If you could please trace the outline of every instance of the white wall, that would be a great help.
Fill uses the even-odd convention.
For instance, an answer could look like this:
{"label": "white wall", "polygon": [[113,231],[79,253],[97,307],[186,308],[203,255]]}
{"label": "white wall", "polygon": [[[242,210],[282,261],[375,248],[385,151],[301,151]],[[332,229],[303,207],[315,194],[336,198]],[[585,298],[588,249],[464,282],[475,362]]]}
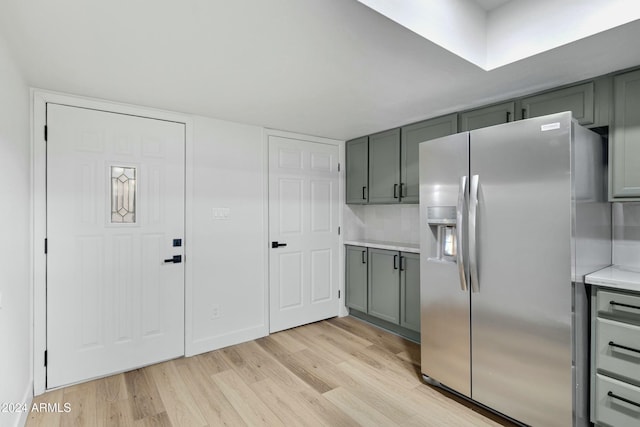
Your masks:
{"label": "white wall", "polygon": [[358,240],[362,239],[404,243],[419,244],[420,239],[419,228],[419,205],[347,205],[344,209],[345,240]]}
{"label": "white wall", "polygon": [[640,203],[627,203],[613,203],[613,221],[614,225],[613,232],[613,264],[640,269]]}
{"label": "white wall", "polygon": [[[194,120],[192,171],[193,192],[190,236],[192,240],[188,245],[187,262],[193,290],[190,300],[193,316],[187,320],[187,354],[196,354],[260,337],[268,334],[266,306],[266,231],[264,222],[266,206],[266,182],[265,143],[261,127],[234,123],[197,116]],[[228,219],[214,220],[213,208],[229,208]]]}
{"label": "white wall", "polygon": [[[29,403],[33,393],[31,363],[31,323],[30,245],[30,181],[29,94],[28,89],[5,44],[4,39],[0,38],[0,232],[0,253],[0,403]],[[27,414],[13,413],[0,413],[0,426],[18,426]]]}

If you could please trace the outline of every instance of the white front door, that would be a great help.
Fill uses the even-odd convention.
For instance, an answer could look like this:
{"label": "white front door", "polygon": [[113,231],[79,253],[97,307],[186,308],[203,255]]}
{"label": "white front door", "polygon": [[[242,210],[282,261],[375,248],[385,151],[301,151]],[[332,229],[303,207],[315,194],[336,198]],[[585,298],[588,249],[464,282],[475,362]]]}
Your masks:
{"label": "white front door", "polygon": [[47,389],[124,371],[184,355],[184,266],[182,262],[184,227],[184,176],[185,124],[48,103],[47,111]]}
{"label": "white front door", "polygon": [[338,315],[338,252],[339,247],[338,226],[338,146],[273,136],[269,136],[269,206],[270,264],[270,331],[274,332]]}

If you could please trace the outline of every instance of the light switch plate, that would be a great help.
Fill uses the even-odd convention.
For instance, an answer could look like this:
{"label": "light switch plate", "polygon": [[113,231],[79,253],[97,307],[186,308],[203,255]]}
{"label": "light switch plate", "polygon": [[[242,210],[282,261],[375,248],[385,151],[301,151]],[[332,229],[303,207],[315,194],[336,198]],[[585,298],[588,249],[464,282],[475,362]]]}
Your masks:
{"label": "light switch plate", "polygon": [[213,219],[216,220],[228,220],[229,218],[230,212],[230,208],[213,208]]}

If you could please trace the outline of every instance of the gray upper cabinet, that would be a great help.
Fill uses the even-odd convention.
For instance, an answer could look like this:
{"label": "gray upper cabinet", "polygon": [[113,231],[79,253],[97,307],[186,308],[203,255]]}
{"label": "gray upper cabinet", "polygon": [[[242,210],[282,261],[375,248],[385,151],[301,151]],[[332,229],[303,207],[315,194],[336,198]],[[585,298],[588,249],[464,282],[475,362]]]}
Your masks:
{"label": "gray upper cabinet", "polygon": [[369,188],[368,201],[372,204],[399,203],[400,193],[400,129],[394,129],[369,136]]}
{"label": "gray upper cabinet", "polygon": [[508,102],[481,108],[461,113],[460,116],[460,131],[468,131],[485,127],[506,123],[515,120],[515,102]]}
{"label": "gray upper cabinet", "polygon": [[346,292],[346,306],[365,313],[367,312],[367,260],[368,256],[366,247],[350,246],[345,246],[346,252],[346,278],[345,282]]}
{"label": "gray upper cabinet", "polygon": [[457,133],[458,129],[458,118],[457,113],[445,116],[436,118],[405,126],[401,128],[401,194],[400,203],[419,203],[419,182],[418,147],[421,142]]}
{"label": "gray upper cabinet", "polygon": [[346,177],[346,203],[351,204],[366,204],[368,200],[367,196],[368,188],[368,167],[369,163],[368,154],[368,138],[367,136],[351,140],[346,142],[346,167],[345,171]]}
{"label": "gray upper cabinet", "polygon": [[[431,119],[346,142],[346,204],[374,204],[419,203],[419,186],[418,147],[421,142],[457,133],[514,121],[566,111],[572,111],[573,116],[581,125],[591,128],[609,127],[609,196],[611,200],[640,201],[640,161],[635,160],[640,157],[640,119],[639,104],[640,90],[638,82],[640,69],[624,73],[601,76],[585,82],[472,110]],[[607,129],[599,129],[600,134]]]}
{"label": "gray upper cabinet", "polygon": [[399,324],[400,318],[400,294],[399,290],[400,278],[399,276],[400,272],[399,268],[400,258],[399,252],[379,249],[369,248],[369,265],[368,270],[369,278],[368,282],[369,286],[368,291],[368,314],[392,323]]}
{"label": "gray upper cabinet", "polygon": [[613,80],[612,76],[604,76],[594,80],[595,97],[594,104],[594,123],[591,125],[586,126],[588,127],[597,127],[610,126],[612,122],[613,110]]}
{"label": "gray upper cabinet", "polygon": [[413,331],[420,332],[420,255],[413,253],[403,253],[401,255],[401,274],[400,278],[401,282],[401,290],[400,300],[401,304],[400,311],[400,325]]}
{"label": "gray upper cabinet", "polygon": [[610,193],[613,199],[636,200],[640,197],[640,70],[614,76],[614,116],[613,120],[612,139],[610,143],[610,172],[611,176],[610,183],[611,189]]}
{"label": "gray upper cabinet", "polygon": [[556,90],[520,99],[520,114],[523,119],[542,116],[565,111],[572,111],[573,116],[582,125],[590,125],[594,124],[595,111],[594,102],[594,89],[595,83],[592,81],[583,84]]}

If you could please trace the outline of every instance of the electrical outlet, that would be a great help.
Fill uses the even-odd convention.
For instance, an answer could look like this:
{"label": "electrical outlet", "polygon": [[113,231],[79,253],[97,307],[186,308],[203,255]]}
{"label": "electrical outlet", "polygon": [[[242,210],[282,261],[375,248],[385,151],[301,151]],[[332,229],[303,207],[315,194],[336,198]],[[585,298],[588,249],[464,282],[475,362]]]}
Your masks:
{"label": "electrical outlet", "polygon": [[212,316],[211,317],[212,319],[216,319],[220,317],[221,315],[220,305],[216,304],[212,306],[212,310],[211,312]]}

